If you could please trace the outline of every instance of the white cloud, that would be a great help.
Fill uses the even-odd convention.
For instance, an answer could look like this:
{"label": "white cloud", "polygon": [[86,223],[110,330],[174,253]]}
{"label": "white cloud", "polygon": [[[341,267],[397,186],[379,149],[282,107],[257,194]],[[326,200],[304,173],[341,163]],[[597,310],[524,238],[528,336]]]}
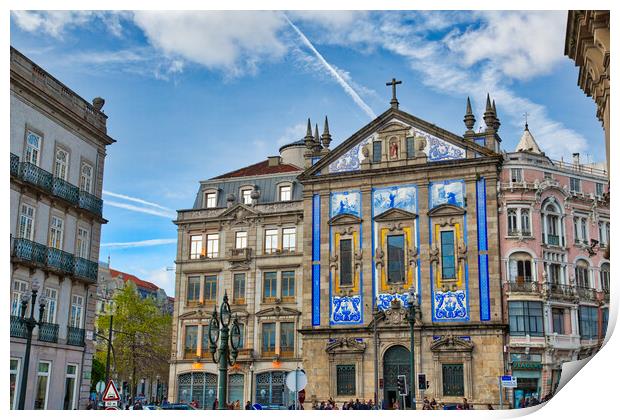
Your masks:
{"label": "white cloud", "polygon": [[136,212],[148,214],[166,218],[169,219],[176,219],[176,213],[170,211],[166,211],[136,206],[129,204],[115,201],[105,200],[103,205],[109,205],[115,207],[124,209]]}
{"label": "white cloud", "polygon": [[286,128],[281,136],[277,140],[276,142],[279,147],[284,145],[290,143],[297,141],[304,137],[306,133],[307,123],[299,123],[294,125],[293,125]]}
{"label": "white cloud", "polygon": [[146,280],[155,284],[159,287],[165,290],[167,296],[174,296],[175,292],[175,271],[168,271],[167,268],[169,268],[164,266],[150,270],[143,270],[143,278]]}
{"label": "white cloud", "polygon": [[176,244],[177,239],[151,239],[147,240],[128,242],[123,242],[105,243],[101,244],[101,247],[119,249],[156,246],[171,244]]}
{"label": "white cloud", "polygon": [[101,21],[108,32],[114,36],[119,37],[123,35],[123,29],[122,20],[129,16],[128,12],[85,11],[68,11],[58,10],[56,11],[12,11],[11,14],[15,23],[24,31],[33,32],[38,32],[58,39],[62,39],[68,29],[75,27],[81,27],[91,23],[96,20]]}

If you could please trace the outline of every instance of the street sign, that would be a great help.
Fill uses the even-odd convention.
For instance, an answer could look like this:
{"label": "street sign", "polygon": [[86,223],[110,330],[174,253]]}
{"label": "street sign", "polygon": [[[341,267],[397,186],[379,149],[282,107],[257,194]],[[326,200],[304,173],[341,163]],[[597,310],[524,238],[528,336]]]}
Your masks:
{"label": "street sign", "polygon": [[104,409],[106,410],[118,410],[118,407],[113,406],[109,406]]}
{"label": "street sign", "polygon": [[93,340],[93,331],[86,331],[86,340]]}
{"label": "street sign", "polygon": [[108,401],[116,401],[120,400],[120,397],[117,389],[113,381],[111,380],[110,380],[107,385],[103,393],[102,400],[107,402]]}
{"label": "street sign", "polygon": [[104,401],[105,407],[117,407],[118,403],[118,401]]}
{"label": "street sign", "polygon": [[96,390],[98,393],[102,393],[104,391],[105,387],[105,382],[101,380],[101,381],[98,382],[96,386]]}
{"label": "street sign", "polygon": [[501,376],[501,383],[502,387],[507,388],[517,388],[517,378],[513,376],[507,375],[503,376]]}
{"label": "street sign", "polygon": [[300,370],[296,370],[288,373],[286,377],[286,384],[290,391],[296,392],[304,389],[308,383],[306,374]]}

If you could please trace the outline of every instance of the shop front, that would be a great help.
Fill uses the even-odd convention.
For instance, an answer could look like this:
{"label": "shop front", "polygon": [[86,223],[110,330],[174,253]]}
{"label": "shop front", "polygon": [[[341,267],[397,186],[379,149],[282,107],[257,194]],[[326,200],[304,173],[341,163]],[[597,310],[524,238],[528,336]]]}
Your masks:
{"label": "shop front", "polygon": [[541,397],[542,373],[542,355],[537,354],[511,353],[512,367],[512,376],[517,377],[517,387],[513,391],[514,408],[526,407],[528,401],[530,401],[534,399],[540,401]]}

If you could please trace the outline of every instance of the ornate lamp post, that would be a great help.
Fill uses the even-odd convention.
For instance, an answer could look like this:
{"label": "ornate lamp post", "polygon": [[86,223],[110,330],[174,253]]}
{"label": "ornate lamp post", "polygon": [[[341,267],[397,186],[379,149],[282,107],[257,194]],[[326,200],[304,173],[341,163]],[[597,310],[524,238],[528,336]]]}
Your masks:
{"label": "ornate lamp post", "polygon": [[[218,364],[219,375],[218,380],[218,409],[222,410],[227,409],[226,400],[227,396],[228,374],[228,366],[234,365],[238,354],[237,350],[240,344],[241,336],[237,319],[231,320],[231,311],[226,290],[223,301],[220,308],[220,317],[218,320],[217,308],[214,309],[208,330],[210,345],[210,350],[214,363]],[[232,320],[232,330],[229,335],[229,326]],[[220,339],[218,350],[218,338]]]}
{"label": "ornate lamp post", "polygon": [[[27,337],[24,359],[24,365],[22,371],[20,390],[20,394],[18,404],[18,410],[25,410],[25,401],[27,386],[27,384],[32,338],[34,328],[41,325],[46,302],[42,298],[39,304],[39,316],[37,321],[35,318],[34,313],[38,291],[41,285],[41,281],[37,278],[32,280],[31,288],[31,292],[23,295],[21,300],[20,323],[26,327]],[[30,313],[29,317],[26,317],[26,312],[29,301],[31,301]]]}
{"label": "ornate lamp post", "polygon": [[417,293],[413,286],[409,289],[408,300],[408,310],[407,317],[410,327],[410,370],[411,374],[410,385],[410,390],[411,406],[414,411],[416,408],[415,363],[414,348],[414,330],[415,322],[420,313]]}

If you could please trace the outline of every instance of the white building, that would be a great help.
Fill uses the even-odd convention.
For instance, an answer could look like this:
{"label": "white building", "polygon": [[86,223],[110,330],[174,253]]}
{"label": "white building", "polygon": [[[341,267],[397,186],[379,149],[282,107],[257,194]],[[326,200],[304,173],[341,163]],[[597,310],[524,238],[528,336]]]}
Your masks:
{"label": "white building", "polygon": [[106,147],[116,141],[107,135],[106,123],[107,117],[101,110],[104,100],[97,98],[90,104],[12,47],[10,53],[10,148],[11,318],[10,371],[11,408],[18,408],[26,340],[26,329],[19,320],[22,298],[30,293],[34,279],[40,283],[35,314],[37,318],[40,298],[46,303],[41,326],[34,328],[25,399],[25,409],[69,409],[84,408],[88,401],[93,350],[92,338],[101,225],[107,221],[103,219],[101,198]]}

